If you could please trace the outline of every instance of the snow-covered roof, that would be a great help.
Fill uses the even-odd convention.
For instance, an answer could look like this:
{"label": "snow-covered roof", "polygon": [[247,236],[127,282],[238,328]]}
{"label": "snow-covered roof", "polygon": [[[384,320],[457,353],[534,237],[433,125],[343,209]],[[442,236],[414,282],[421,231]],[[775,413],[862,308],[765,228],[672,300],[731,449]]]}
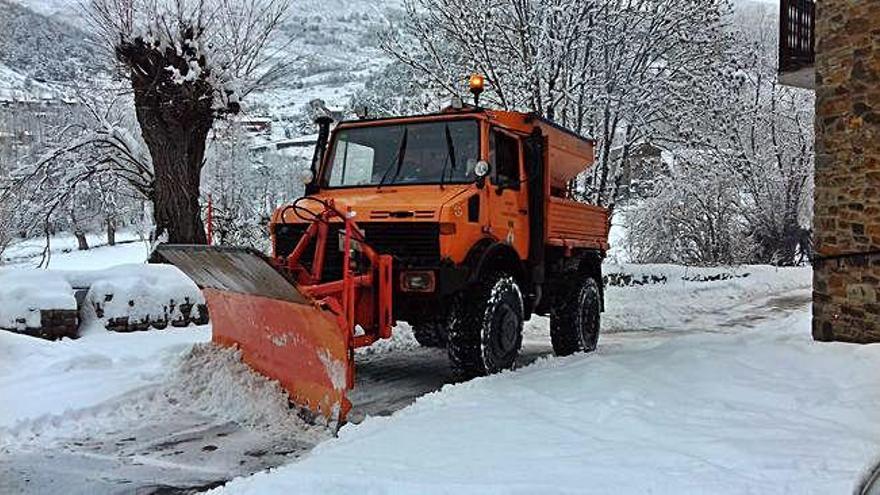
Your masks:
{"label": "snow-covered roof", "polygon": [[274,121],[270,118],[266,117],[241,117],[237,119],[240,123],[249,124],[260,124],[271,123]]}
{"label": "snow-covered roof", "polygon": [[252,145],[249,149],[253,152],[263,152],[288,148],[309,148],[315,145],[317,141],[317,134],[310,134],[291,138]]}

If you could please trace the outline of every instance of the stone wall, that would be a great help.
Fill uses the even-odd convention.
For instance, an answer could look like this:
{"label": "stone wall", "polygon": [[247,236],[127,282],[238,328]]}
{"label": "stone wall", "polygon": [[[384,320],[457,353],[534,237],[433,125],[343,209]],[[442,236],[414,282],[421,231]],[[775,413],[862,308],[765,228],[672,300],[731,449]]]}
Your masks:
{"label": "stone wall", "polygon": [[817,254],[821,259],[814,267],[813,337],[818,340],[837,340],[859,342],[880,342],[880,0],[820,0],[817,5],[816,24],[816,159],[814,228]]}

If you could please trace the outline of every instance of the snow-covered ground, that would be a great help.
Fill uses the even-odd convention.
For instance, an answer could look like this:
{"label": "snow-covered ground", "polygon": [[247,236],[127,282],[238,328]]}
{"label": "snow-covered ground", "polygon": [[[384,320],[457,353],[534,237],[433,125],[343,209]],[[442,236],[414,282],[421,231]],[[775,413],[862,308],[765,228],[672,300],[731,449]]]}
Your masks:
{"label": "snow-covered ground", "polygon": [[0,493],[150,493],[165,490],[216,486],[217,482],[289,461],[328,437],[329,432],[305,425],[291,409],[279,386],[250,371],[233,350],[221,350],[209,345],[210,327],[192,328],[122,334],[91,332],[77,341],[48,342],[0,331],[0,395],[5,403],[0,415]]}
{"label": "snow-covered ground", "polygon": [[[718,282],[687,282],[674,278],[695,273],[679,267],[652,266],[643,271],[668,275],[668,284],[610,289],[603,336],[596,354],[561,359],[546,357],[514,372],[446,386],[389,417],[377,417],[343,428],[338,438],[321,444],[303,461],[235,481],[217,491],[225,493],[463,493],[849,493],[880,451],[880,391],[875,384],[880,365],[880,347],[814,343],[809,333],[809,270],[748,267],[735,271],[742,277]],[[546,335],[546,320],[540,319],[529,325],[526,347],[536,346]]]}
{"label": "snow-covered ground", "polygon": [[[849,493],[880,449],[880,391],[875,384],[880,365],[880,348],[814,343],[808,338],[808,313],[801,308],[793,314],[751,327],[682,335],[662,332],[606,334],[596,355],[542,360],[520,371],[445,387],[390,417],[373,418],[342,430],[338,438],[318,446],[306,460],[230,483],[220,493],[240,493],[430,493]],[[783,313],[788,303],[767,301],[778,305]]]}
{"label": "snow-covered ground", "polygon": [[[106,246],[106,240],[102,234],[87,234],[87,239],[91,248],[85,251],[78,251],[75,236],[68,234],[60,234],[51,238],[47,267],[62,270],[97,270],[123,264],[146,262],[150,247],[149,243],[144,241],[140,235],[132,231],[119,231],[116,238],[117,246]],[[20,268],[37,267],[43,258],[42,254],[45,248],[45,238],[39,237],[16,242],[4,251],[0,260],[0,270],[5,267]]]}
{"label": "snow-covered ground", "polygon": [[[281,389],[244,368],[234,353],[209,346],[210,328],[202,327],[122,334],[95,329],[76,341],[49,342],[0,331],[0,492],[143,493],[214,487],[238,476],[217,491],[227,493],[848,493],[880,453],[880,389],[874,385],[880,368],[880,347],[812,342],[809,330],[810,270],[761,267],[694,269],[665,265],[606,267],[606,271],[665,277],[667,283],[607,288],[602,337],[596,354],[553,358],[545,317],[528,322],[522,356],[517,371],[452,385],[443,350],[419,348],[405,323],[396,328],[394,338],[357,353],[357,379],[351,420],[334,440],[322,429],[305,425],[288,408]],[[719,281],[690,281],[723,272],[734,277]],[[124,255],[94,255],[125,259]]]}
{"label": "snow-covered ground", "polygon": [[0,428],[12,428],[26,421],[62,416],[67,411],[86,410],[126,393],[163,378],[168,369],[174,368],[181,357],[196,343],[210,340],[210,327],[191,328],[156,332],[114,333],[103,331],[89,331],[81,339],[52,342],[8,332],[0,332],[0,389],[4,398],[16,398],[11,406],[0,409]]}

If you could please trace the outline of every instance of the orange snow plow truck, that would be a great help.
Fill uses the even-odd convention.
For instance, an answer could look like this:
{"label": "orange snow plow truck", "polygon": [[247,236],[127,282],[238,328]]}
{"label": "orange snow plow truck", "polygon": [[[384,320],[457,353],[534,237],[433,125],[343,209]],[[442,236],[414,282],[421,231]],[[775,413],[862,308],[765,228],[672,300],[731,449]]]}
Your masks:
{"label": "orange snow plow truck", "polygon": [[536,314],[550,316],[552,346],[559,356],[595,349],[603,300],[601,264],[608,246],[608,211],[569,199],[569,182],[593,163],[594,142],[532,114],[464,107],[427,115],[340,122],[331,132],[329,119],[319,120],[318,140],[305,196],[276,210],[269,226],[273,249],[271,258],[245,248],[162,245],[155,250],[152,261],[175,264],[203,289],[213,325],[213,342],[239,348],[246,364],[284,386],[292,402],[331,424],[341,424],[351,406],[345,394],[354,384],[354,349],[390,337],[396,321],[408,321],[422,346],[446,347],[451,366],[461,379],[513,368],[521,346],[524,321]]}

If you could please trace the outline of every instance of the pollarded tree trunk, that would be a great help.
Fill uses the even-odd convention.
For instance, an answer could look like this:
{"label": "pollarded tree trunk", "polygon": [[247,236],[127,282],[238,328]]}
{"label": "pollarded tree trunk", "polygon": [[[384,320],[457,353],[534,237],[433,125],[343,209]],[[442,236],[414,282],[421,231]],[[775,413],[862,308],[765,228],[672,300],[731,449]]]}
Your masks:
{"label": "pollarded tree trunk", "polygon": [[[203,244],[207,241],[199,204],[200,186],[200,174],[203,164],[207,136],[215,119],[215,97],[219,91],[203,56],[199,51],[198,29],[181,25],[179,35],[183,41],[177,48],[154,40],[146,41],[140,37],[119,43],[116,48],[116,57],[127,66],[133,91],[137,117],[143,137],[152,158],[154,177],[152,196],[157,235],[166,234],[169,243]],[[234,112],[238,110],[237,104],[231,104],[222,111]]]}
{"label": "pollarded tree trunk", "polygon": [[143,136],[151,155],[155,177],[152,195],[157,234],[167,233],[167,239],[169,243],[203,244],[207,242],[199,204],[200,186],[200,174],[203,163],[206,139],[214,118],[209,106],[205,109],[193,109],[188,112],[181,112],[181,107],[189,102],[177,102],[174,109],[155,104],[150,94],[140,96],[136,89],[135,96],[138,118]]}

